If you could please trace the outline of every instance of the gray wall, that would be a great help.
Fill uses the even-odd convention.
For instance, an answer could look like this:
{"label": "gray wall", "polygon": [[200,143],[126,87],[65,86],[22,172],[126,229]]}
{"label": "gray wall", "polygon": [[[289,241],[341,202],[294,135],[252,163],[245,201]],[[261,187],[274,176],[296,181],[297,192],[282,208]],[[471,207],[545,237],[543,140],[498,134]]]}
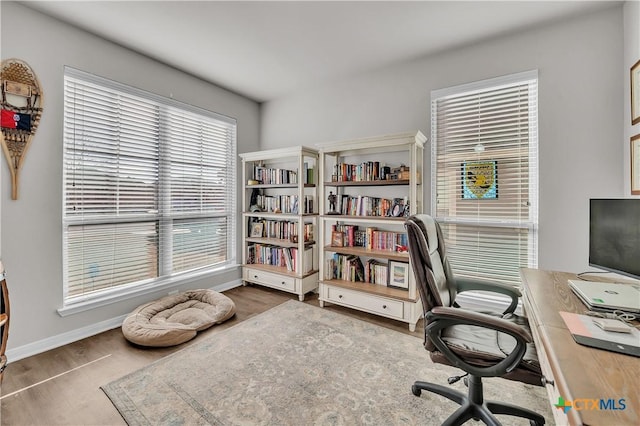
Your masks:
{"label": "gray wall", "polygon": [[[238,122],[238,152],[258,150],[260,106],[254,102],[81,31],[20,5],[2,1],[1,6],[1,55],[3,59],[14,57],[26,61],[36,72],[44,91],[44,111],[38,131],[27,154],[20,176],[19,200],[11,201],[10,178],[6,162],[2,159],[1,183],[2,259],[7,270],[12,314],[9,347],[9,351],[49,338],[47,345],[55,342],[55,335],[73,335],[74,330],[91,327],[130,312],[137,305],[166,293],[152,294],[61,318],[56,311],[62,304],[62,135],[63,113],[63,67],[67,65],[168,97],[173,94],[174,99],[236,118]],[[189,288],[210,287],[237,279],[241,276],[237,269],[213,278],[189,284]]]}
{"label": "gray wall", "polygon": [[[68,65],[157,93],[233,117],[238,120],[238,152],[320,142],[419,129],[429,136],[429,99],[431,90],[536,68],[540,78],[540,267],[581,272],[587,268],[587,199],[598,196],[627,196],[629,192],[629,136],[640,132],[640,126],[630,127],[628,86],[629,68],[640,56],[639,2],[629,2],[608,10],[432,56],[319,86],[263,105],[262,112],[258,104],[16,4],[4,2],[0,3],[1,25],[1,58],[17,57],[29,63],[37,73],[45,91],[45,113],[21,172],[20,199],[10,200],[10,179],[5,160],[1,160],[0,185],[1,243],[0,252],[8,273],[12,310],[9,351],[32,346],[59,336],[72,337],[76,330],[96,327],[128,312],[141,303],[160,294],[153,294],[62,318],[55,312],[62,304],[62,87],[63,65]],[[195,283],[189,287],[208,287],[240,278],[236,270],[210,281]]]}
{"label": "gray wall", "polygon": [[[624,109],[623,120],[625,132],[622,142],[624,153],[622,178],[625,186],[624,191],[625,195],[630,194],[631,187],[630,176],[630,137],[640,134],[640,122],[633,126],[631,124],[630,79],[630,69],[640,58],[640,1],[626,1],[624,4],[624,64],[622,68],[622,79],[624,83],[624,90],[623,103]],[[631,196],[635,198],[640,198],[640,196]]]}
{"label": "gray wall", "polygon": [[577,272],[587,270],[588,226],[588,198],[593,197],[618,197],[624,195],[621,165],[623,160],[622,93],[621,69],[623,58],[623,7],[617,5],[603,11],[465,47],[319,86],[264,104],[262,109],[261,146],[266,149],[295,144],[312,145],[316,143],[414,130],[430,135],[430,94],[432,90],[533,69],[539,69],[540,224],[539,233],[539,267]]}

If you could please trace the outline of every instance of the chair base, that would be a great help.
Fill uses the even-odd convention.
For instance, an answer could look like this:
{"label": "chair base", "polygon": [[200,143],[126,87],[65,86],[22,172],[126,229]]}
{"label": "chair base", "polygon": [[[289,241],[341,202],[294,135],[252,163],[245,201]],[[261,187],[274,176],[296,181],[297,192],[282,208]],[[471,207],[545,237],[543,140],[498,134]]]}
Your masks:
{"label": "chair base", "polygon": [[424,390],[440,395],[457,403],[461,406],[450,417],[446,419],[442,426],[457,426],[461,425],[470,419],[481,420],[487,425],[492,426],[500,426],[501,424],[493,414],[501,414],[519,417],[529,419],[531,426],[541,426],[545,424],[544,417],[528,409],[511,404],[494,401],[483,401],[482,382],[480,377],[469,375],[469,379],[468,383],[469,389],[468,395],[446,386],[420,381],[416,381],[412,387],[412,393],[416,396],[420,396],[422,390]]}

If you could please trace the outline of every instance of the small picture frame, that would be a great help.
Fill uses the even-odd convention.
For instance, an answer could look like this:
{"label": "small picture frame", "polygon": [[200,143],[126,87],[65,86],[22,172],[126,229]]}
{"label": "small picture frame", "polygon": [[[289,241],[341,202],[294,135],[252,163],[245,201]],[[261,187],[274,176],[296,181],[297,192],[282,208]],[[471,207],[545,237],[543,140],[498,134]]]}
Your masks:
{"label": "small picture frame", "polygon": [[409,286],[409,263],[402,262],[390,260],[389,262],[388,269],[389,274],[388,281],[388,286],[391,287],[403,289],[408,290]]}
{"label": "small picture frame", "polygon": [[400,202],[394,202],[390,210],[390,216],[395,217],[400,217],[404,216],[405,208],[404,204]]}
{"label": "small picture frame", "polygon": [[342,232],[338,231],[332,231],[331,238],[331,246],[338,247],[343,247],[344,245],[344,235]]}
{"label": "small picture frame", "polygon": [[630,78],[631,100],[631,114],[632,126],[640,122],[640,59],[630,68]]}
{"label": "small picture frame", "polygon": [[251,225],[250,236],[250,237],[255,238],[259,238],[263,236],[263,223],[261,222],[256,222]]}
{"label": "small picture frame", "polygon": [[630,169],[631,175],[631,195],[640,195],[640,133],[630,138],[630,153],[631,165]]}

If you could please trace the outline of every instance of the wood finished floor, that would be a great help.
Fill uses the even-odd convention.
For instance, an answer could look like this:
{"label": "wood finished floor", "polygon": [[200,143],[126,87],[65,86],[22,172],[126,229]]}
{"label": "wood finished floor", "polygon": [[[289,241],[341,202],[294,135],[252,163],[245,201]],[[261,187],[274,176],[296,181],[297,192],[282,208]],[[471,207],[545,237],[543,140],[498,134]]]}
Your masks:
{"label": "wood finished floor", "polygon": [[[214,334],[291,299],[296,300],[298,296],[257,286],[236,287],[224,293],[235,301],[237,309],[236,315],[228,321],[201,333],[192,341],[176,347],[157,349],[144,349],[129,344],[124,338],[119,328],[40,354],[14,362],[9,361],[0,392],[0,425],[122,425],[126,424],[104,393],[100,390],[100,386],[136,370],[189,345],[206,335]],[[419,322],[415,332],[409,332],[407,324],[332,305],[325,305],[325,308],[374,323],[408,334],[422,337],[422,321]],[[318,306],[317,295],[308,295],[304,303]]]}

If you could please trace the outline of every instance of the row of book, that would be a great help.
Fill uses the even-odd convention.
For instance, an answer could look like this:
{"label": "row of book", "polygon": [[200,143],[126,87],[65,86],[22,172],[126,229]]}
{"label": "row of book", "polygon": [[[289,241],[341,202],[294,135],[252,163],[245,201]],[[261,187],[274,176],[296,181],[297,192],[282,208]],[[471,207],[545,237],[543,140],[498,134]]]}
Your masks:
{"label": "row of book", "polygon": [[[362,247],[370,250],[395,251],[403,252],[407,250],[408,244],[408,238],[406,233],[382,230],[379,230],[373,227],[368,227],[364,229],[360,229],[358,225],[336,224],[332,226],[332,236],[331,243],[333,246],[352,247]],[[335,238],[335,232],[342,234],[342,238]]]}
{"label": "row of book", "polygon": [[382,165],[382,167],[378,161],[367,161],[359,164],[343,163],[337,163],[334,167],[333,175],[337,181],[365,181],[386,180],[390,178],[390,167]]}
{"label": "row of book", "polygon": [[[300,259],[298,255],[300,251],[296,248],[280,247],[256,243],[252,244],[247,247],[247,264],[269,265],[286,268],[289,271],[300,273],[301,272],[305,273],[311,271],[314,267],[314,251],[313,247],[306,247],[303,253],[304,259]],[[303,260],[304,270],[300,270],[300,262]]]}
{"label": "row of book", "polygon": [[[262,165],[255,165],[253,169],[253,175],[255,180],[262,184],[298,184],[298,174],[297,170],[293,170],[278,168],[269,168]],[[305,162],[302,176],[304,183],[314,183],[314,168],[309,166],[309,163]]]}
{"label": "row of book", "polygon": [[[263,227],[257,227],[260,231],[261,235],[250,235],[253,237],[261,237],[278,239],[295,240],[298,235],[298,222],[294,221],[267,220],[262,219],[250,221],[253,225],[249,229],[256,229],[255,224],[261,223]],[[303,241],[313,241],[314,237],[314,225],[311,223],[305,223],[303,226]]]}
{"label": "row of book", "polygon": [[298,176],[297,171],[278,168],[269,168],[259,165],[255,165],[253,171],[254,179],[262,184],[298,184]]}
{"label": "row of book", "polygon": [[[256,198],[256,205],[261,211],[268,212],[277,212],[291,214],[298,214],[300,207],[298,197],[297,195],[271,195],[259,194]],[[304,197],[302,205],[302,213],[313,213],[314,207],[313,196],[309,195]]]}
{"label": "row of book", "polygon": [[406,202],[401,198],[396,198],[392,199],[361,195],[351,196],[347,194],[343,194],[342,196],[338,197],[336,206],[337,212],[343,215],[358,216],[375,216],[379,217],[396,216],[404,216]]}
{"label": "row of book", "polygon": [[351,255],[343,255],[334,253],[332,257],[326,260],[326,264],[325,279],[335,279],[354,282],[359,282],[370,283],[387,286],[389,282],[389,266],[388,262],[384,262],[374,259],[367,260],[363,263],[359,256]]}

